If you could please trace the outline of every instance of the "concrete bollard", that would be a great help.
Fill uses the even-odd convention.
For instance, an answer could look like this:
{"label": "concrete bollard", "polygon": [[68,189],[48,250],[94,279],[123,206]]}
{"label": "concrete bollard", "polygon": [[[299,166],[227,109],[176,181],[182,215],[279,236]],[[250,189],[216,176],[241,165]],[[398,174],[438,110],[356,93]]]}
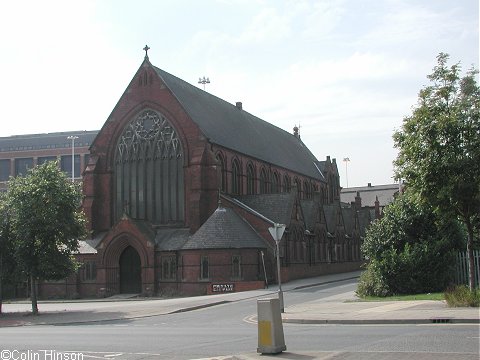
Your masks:
{"label": "concrete bollard", "polygon": [[258,330],[258,345],[257,352],[264,354],[276,354],[286,350],[285,340],[284,339],[283,326],[280,309],[280,303],[278,298],[273,298],[271,299],[261,299],[257,300]]}

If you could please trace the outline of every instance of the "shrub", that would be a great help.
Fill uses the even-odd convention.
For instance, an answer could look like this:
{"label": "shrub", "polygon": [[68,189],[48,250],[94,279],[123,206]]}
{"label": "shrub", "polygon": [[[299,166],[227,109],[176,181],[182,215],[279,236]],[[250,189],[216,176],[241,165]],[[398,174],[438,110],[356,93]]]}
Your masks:
{"label": "shrub", "polygon": [[385,296],[434,292],[443,292],[451,280],[452,268],[454,264],[454,253],[461,245],[462,233],[458,223],[455,219],[445,219],[436,214],[428,205],[418,203],[407,194],[403,194],[385,209],[382,219],[375,221],[368,230],[362,248],[363,253],[368,262],[365,274],[361,277],[357,291],[358,296]]}
{"label": "shrub", "polygon": [[380,276],[376,271],[373,266],[370,266],[361,274],[356,292],[359,297],[372,296],[372,295],[384,297],[391,293],[385,283],[381,281],[376,281]]}
{"label": "shrub", "polygon": [[445,295],[445,299],[449,307],[480,307],[480,290],[479,288],[471,290],[465,285],[461,285],[446,289]]}

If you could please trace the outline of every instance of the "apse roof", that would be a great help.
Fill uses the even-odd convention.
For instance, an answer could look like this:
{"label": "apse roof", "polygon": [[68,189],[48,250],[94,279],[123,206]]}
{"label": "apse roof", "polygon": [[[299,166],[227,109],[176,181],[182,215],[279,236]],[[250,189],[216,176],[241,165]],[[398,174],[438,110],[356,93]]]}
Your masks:
{"label": "apse roof", "polygon": [[191,118],[199,127],[203,133],[211,142],[224,147],[264,161],[299,173],[323,181],[323,177],[314,163],[317,159],[299,138],[249,113],[241,108],[229,103],[154,66],[156,72],[171,91]]}

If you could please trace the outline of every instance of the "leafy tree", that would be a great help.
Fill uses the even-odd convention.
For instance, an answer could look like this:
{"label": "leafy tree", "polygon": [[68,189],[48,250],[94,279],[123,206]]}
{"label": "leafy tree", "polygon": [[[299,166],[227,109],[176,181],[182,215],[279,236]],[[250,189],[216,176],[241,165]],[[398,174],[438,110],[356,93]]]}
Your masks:
{"label": "leafy tree", "polygon": [[441,291],[445,290],[451,280],[452,269],[455,259],[455,252],[461,245],[462,233],[458,222],[454,219],[445,219],[436,215],[428,205],[416,202],[409,194],[407,189],[407,193],[401,196],[385,208],[384,215],[380,220],[376,220],[367,231],[365,239],[362,245],[362,252],[369,261],[366,271],[362,274],[357,292],[362,296],[368,295],[383,296]]}
{"label": "leafy tree", "polygon": [[12,242],[10,218],[4,192],[0,194],[0,314],[2,313],[3,293],[4,285],[10,283],[14,277],[11,275],[15,273],[14,268],[15,262],[13,258],[13,247]]}
{"label": "leafy tree", "polygon": [[81,194],[79,187],[67,179],[66,175],[59,170],[57,162],[48,162],[29,170],[26,176],[13,178],[9,181],[7,194],[8,202],[11,212],[11,222],[15,248],[15,258],[19,267],[30,278],[31,288],[32,312],[38,315],[37,296],[37,281],[46,279],[57,280],[65,278],[76,270],[77,265],[72,255],[78,248],[78,240],[86,234],[85,218],[80,208]]}
{"label": "leafy tree", "polygon": [[461,69],[459,64],[447,66],[449,55],[442,53],[437,56],[437,63],[428,79],[433,83],[420,91],[417,105],[413,110],[412,115],[405,118],[401,129],[394,133],[395,147],[400,150],[395,163],[396,177],[405,179],[409,190],[417,196],[419,200],[433,205],[435,210],[444,215],[457,218],[465,225],[467,232],[467,248],[470,268],[469,279],[470,288],[474,289],[474,263],[473,250],[479,239],[480,228],[480,89],[475,78],[479,72],[472,67],[464,77],[459,76]]}

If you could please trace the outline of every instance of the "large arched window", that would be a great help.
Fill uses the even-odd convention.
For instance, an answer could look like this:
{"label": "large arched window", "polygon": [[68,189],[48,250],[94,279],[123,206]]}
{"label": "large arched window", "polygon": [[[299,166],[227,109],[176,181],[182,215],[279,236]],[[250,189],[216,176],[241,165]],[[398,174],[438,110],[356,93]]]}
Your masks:
{"label": "large arched window", "polygon": [[132,218],[148,220],[155,224],[183,223],[184,219],[184,189],[183,152],[180,140],[170,122],[162,115],[152,110],[145,110],[127,124],[118,140],[115,156],[115,218],[118,220],[125,212]]}
{"label": "large arched window", "polygon": [[220,166],[220,183],[221,191],[224,192],[226,191],[227,187],[226,170],[224,157],[223,157],[222,153],[218,152],[216,156]]}
{"label": "large arched window", "polygon": [[247,165],[247,194],[251,195],[254,194],[255,194],[255,174],[253,165],[250,163],[248,164]]}
{"label": "large arched window", "polygon": [[266,170],[262,166],[262,168],[260,172],[260,192],[261,194],[265,194],[269,192],[268,185],[268,178]]}
{"label": "large arched window", "polygon": [[279,193],[280,191],[280,178],[277,172],[275,171],[272,176],[272,181],[271,192],[274,193]]}
{"label": "large arched window", "polygon": [[237,159],[234,159],[232,163],[232,193],[237,195],[241,193],[241,174],[240,167],[239,163]]}

